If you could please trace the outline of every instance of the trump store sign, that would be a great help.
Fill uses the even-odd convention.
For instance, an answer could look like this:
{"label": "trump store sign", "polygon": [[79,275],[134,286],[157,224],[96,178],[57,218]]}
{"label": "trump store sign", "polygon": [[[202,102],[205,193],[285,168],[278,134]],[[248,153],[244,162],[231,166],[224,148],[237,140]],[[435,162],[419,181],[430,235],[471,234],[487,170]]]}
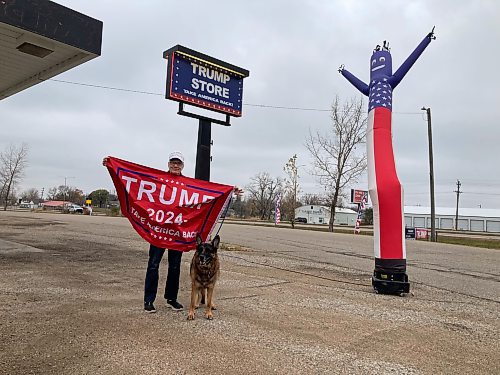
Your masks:
{"label": "trump store sign", "polygon": [[243,81],[250,73],[246,70],[179,45],[165,51],[163,57],[168,60],[166,90],[166,98],[195,106],[237,117],[242,116]]}

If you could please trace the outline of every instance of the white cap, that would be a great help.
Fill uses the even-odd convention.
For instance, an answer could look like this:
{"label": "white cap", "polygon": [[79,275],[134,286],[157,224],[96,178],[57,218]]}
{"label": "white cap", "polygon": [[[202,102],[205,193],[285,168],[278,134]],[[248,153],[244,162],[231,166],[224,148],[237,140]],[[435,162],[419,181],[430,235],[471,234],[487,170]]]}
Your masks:
{"label": "white cap", "polygon": [[174,160],[172,159],[177,159],[184,163],[184,158],[183,154],[179,151],[175,151],[169,154],[169,161]]}

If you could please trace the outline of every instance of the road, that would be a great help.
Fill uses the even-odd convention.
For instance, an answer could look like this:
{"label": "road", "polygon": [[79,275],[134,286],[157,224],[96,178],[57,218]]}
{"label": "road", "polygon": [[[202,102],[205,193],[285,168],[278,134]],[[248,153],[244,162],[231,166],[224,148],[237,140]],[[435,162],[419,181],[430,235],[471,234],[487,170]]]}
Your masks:
{"label": "road", "polygon": [[[412,283],[447,290],[454,292],[500,302],[500,250],[475,248],[419,241],[406,241],[409,279]],[[285,229],[224,224],[221,234],[226,241],[259,250],[269,254],[276,254],[291,259],[299,259],[323,263],[348,269],[369,279],[373,270],[373,238],[369,236],[357,236],[346,234]]]}
{"label": "road", "polygon": [[[215,293],[218,308],[212,321],[205,320],[200,310],[192,322],[186,320],[187,311],[176,312],[167,309],[161,300],[165,279],[166,261],[162,262],[157,314],[145,314],[142,309],[142,294],[148,247],[125,219],[76,215],[0,212],[0,374],[191,374],[203,371],[218,374],[493,374],[500,373],[500,290],[500,251],[412,241],[407,243],[408,267],[412,293],[403,297],[376,295],[370,286],[373,258],[372,238],[367,236],[250,226],[225,223],[220,233],[223,244],[220,254],[222,272]],[[190,290],[188,271],[191,254],[183,255],[179,300],[187,306]]]}

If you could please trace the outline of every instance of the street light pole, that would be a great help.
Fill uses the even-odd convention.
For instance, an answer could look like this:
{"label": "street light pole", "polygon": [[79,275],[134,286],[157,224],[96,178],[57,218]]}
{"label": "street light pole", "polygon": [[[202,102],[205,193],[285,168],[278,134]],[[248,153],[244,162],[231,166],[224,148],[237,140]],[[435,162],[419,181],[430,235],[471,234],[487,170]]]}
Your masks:
{"label": "street light pole", "polygon": [[431,239],[430,237],[431,242],[436,242],[435,214],[435,205],[434,186],[434,182],[433,159],[432,135],[431,120],[431,112],[430,108],[421,107],[421,109],[426,111],[427,116],[428,128],[428,136],[429,158],[429,164],[430,186],[431,212]]}
{"label": "street light pole", "polygon": [[459,197],[460,193],[463,193],[460,190],[461,184],[459,180],[457,180],[457,190],[453,192],[455,192],[457,193],[456,206],[455,225],[455,229],[457,232],[458,228],[458,219],[459,201]]}

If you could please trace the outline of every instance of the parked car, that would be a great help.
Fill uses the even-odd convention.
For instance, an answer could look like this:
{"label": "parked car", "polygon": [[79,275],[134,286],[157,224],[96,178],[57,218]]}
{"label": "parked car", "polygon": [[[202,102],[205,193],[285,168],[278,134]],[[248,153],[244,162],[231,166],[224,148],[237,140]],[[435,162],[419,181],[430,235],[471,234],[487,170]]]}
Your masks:
{"label": "parked car", "polygon": [[296,219],[295,217],[295,222],[298,223],[307,223],[307,219],[302,217],[297,217]]}
{"label": "parked car", "polygon": [[79,213],[83,214],[83,207],[75,204],[70,204],[66,207],[68,207],[68,211],[71,213]]}

